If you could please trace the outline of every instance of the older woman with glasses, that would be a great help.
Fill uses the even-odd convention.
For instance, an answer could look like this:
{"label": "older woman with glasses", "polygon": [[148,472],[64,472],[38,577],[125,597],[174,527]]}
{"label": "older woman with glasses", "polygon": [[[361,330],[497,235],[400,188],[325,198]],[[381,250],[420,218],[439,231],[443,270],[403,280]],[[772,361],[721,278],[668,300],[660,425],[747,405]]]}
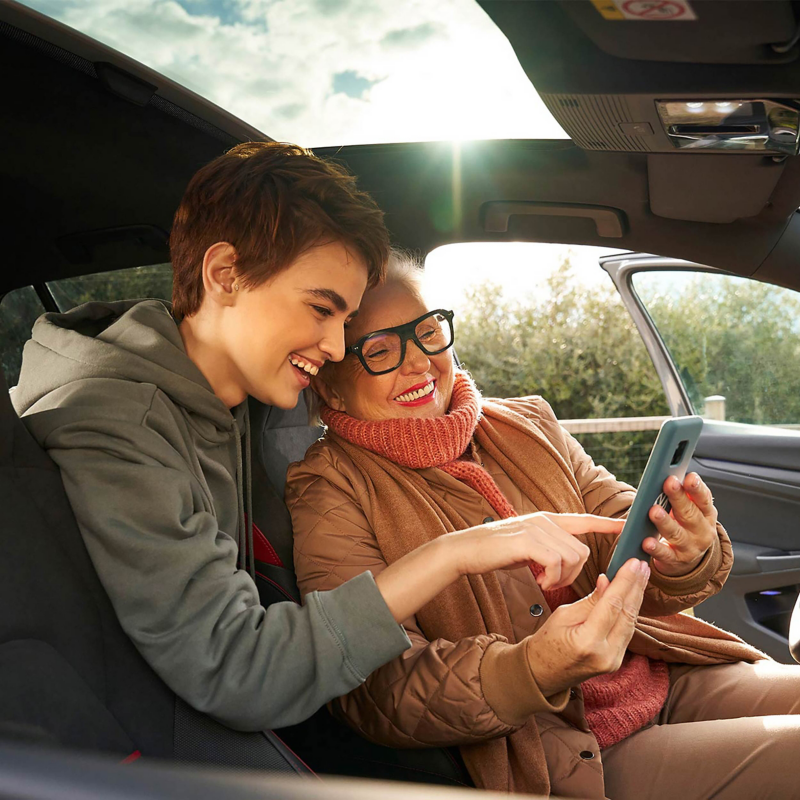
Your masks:
{"label": "older woman with glasses", "polygon": [[413,647],[372,674],[362,686],[334,702],[333,710],[369,739],[393,747],[458,746],[476,786],[487,789],[590,798],[701,798],[782,797],[793,791],[797,770],[793,753],[800,738],[800,669],[775,664],[734,636],[682,612],[720,590],[732,565],[732,550],[707,488],[697,474],[664,484],[673,508],[671,516],[655,505],[649,514],[660,535],[644,541],[652,564],[631,560],[610,583],[604,575],[619,531],[606,527],[625,515],[636,493],[594,462],[561,426],[542,397],[485,400],[453,359],[453,311],[427,307],[417,284],[418,269],[407,258],[393,257],[386,282],[366,293],[358,315],[348,326],[345,360],[326,365],[312,383],[327,433],[288,474],[287,497],[295,528],[295,564],[301,593],[332,588],[367,570],[377,574],[415,548],[458,530],[483,527],[513,534],[524,520],[538,520],[540,534],[535,561],[512,569],[462,577],[404,623]]}

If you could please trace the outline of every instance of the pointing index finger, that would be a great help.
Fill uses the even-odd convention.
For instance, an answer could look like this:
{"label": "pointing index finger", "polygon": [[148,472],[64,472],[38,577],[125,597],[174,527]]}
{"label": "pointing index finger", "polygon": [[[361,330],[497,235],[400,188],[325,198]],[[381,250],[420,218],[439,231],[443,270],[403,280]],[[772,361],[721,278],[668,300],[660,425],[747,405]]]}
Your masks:
{"label": "pointing index finger", "polygon": [[578,535],[590,533],[617,534],[621,533],[625,520],[588,514],[576,514],[566,513],[564,514],[547,514],[549,519],[569,534]]}

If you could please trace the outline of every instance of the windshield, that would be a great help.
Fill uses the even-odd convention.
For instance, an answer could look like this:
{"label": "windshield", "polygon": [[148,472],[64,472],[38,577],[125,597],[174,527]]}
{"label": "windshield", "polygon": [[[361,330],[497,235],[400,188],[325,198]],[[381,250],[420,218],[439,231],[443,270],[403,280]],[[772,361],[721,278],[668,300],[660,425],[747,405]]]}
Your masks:
{"label": "windshield", "polygon": [[531,86],[506,38],[474,0],[170,0],[22,0],[25,4],[102,42],[196,92],[276,139],[314,146],[413,141],[503,138],[567,138]]}

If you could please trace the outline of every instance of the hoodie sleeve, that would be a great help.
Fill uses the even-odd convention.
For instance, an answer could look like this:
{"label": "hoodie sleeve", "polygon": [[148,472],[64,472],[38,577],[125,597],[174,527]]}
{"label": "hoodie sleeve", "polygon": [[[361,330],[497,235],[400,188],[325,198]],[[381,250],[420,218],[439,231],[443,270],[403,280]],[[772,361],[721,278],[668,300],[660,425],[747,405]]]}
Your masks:
{"label": "hoodie sleeve", "polygon": [[157,390],[139,384],[123,399],[117,393],[115,406],[85,396],[82,401],[27,416],[25,421],[61,469],[65,486],[92,561],[127,634],[160,677],[192,706],[241,731],[274,728],[298,723],[329,701],[358,687],[373,670],[411,646],[403,628],[395,622],[369,572],[332,591],[311,593],[302,607],[290,602],[261,607],[256,587],[247,573],[236,569],[237,544],[219,528],[208,492],[193,471],[193,461],[182,437],[171,433],[181,421]]}

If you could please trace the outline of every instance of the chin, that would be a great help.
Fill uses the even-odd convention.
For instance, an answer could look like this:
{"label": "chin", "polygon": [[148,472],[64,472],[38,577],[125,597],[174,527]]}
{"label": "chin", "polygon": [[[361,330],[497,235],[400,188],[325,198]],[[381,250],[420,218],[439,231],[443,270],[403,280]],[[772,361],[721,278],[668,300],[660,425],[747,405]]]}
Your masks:
{"label": "chin", "polygon": [[252,395],[256,400],[266,405],[288,411],[296,407],[298,403],[300,395],[300,391],[296,392],[290,390],[280,393],[274,393],[260,392]]}
{"label": "chin", "polygon": [[295,394],[290,394],[282,398],[275,398],[272,402],[268,404],[283,410],[290,410],[296,407],[299,401],[300,393]]}
{"label": "chin", "polygon": [[429,407],[424,406],[415,408],[404,409],[405,412],[404,416],[418,418],[433,418],[445,415],[445,410],[435,406]]}

